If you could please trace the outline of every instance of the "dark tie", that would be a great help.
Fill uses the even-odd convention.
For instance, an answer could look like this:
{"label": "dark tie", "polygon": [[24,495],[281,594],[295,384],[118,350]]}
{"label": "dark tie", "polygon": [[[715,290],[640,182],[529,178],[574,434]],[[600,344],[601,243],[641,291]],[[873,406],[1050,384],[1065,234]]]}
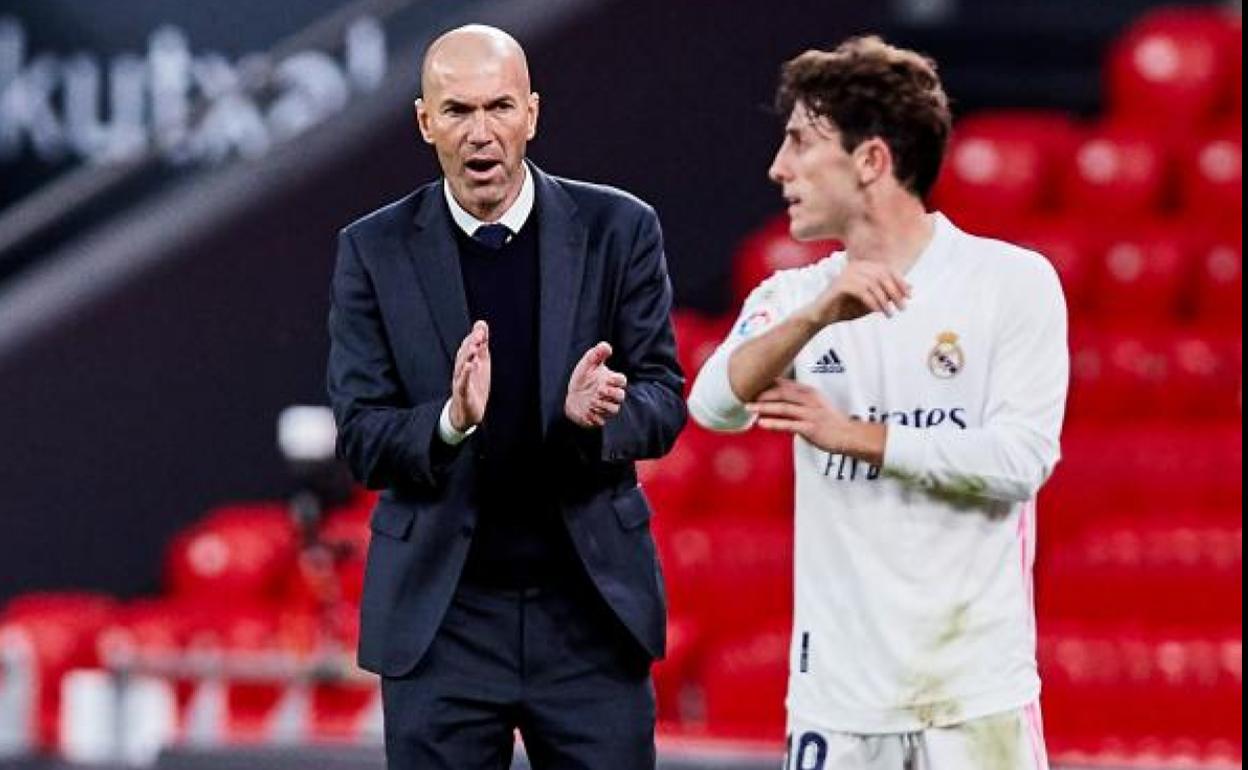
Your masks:
{"label": "dark tie", "polygon": [[492,249],[496,250],[502,247],[508,240],[511,236],[511,231],[504,225],[495,223],[480,226],[475,232],[473,236],[474,240]]}

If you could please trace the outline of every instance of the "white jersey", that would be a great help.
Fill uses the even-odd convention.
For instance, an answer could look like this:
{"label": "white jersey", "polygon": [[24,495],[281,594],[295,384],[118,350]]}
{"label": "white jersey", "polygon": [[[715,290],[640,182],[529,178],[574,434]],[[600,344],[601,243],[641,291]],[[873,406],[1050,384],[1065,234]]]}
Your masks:
{"label": "white jersey", "polygon": [[[1056,273],[1044,257],[1006,243],[970,236],[936,213],[934,236],[906,277],[914,292],[905,310],[889,318],[879,313],[824,328],[798,353],[791,375],[819,390],[832,405],[857,418],[889,425],[882,469],[796,440],[795,600],[787,706],[791,715],[829,730],[860,733],[896,733],[946,726],[1026,706],[1039,697],[1031,582],[1034,557],[1035,494],[1057,463],[1069,368],[1065,303]],[[688,404],[696,422],[714,430],[745,430],[752,420],[728,385],[727,366],[731,351],[812,300],[846,265],[846,254],[838,252],[810,267],[779,272],[753,291],[731,333],[699,374]]]}

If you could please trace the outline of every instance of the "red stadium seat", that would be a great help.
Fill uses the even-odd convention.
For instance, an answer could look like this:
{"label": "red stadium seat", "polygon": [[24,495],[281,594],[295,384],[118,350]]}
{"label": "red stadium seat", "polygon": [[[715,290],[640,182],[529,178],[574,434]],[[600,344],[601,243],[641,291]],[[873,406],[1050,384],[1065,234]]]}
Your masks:
{"label": "red stadium seat", "polygon": [[1062,206],[1077,216],[1115,217],[1103,221],[1121,221],[1121,217],[1138,218],[1153,215],[1166,205],[1171,166],[1167,144],[1146,128],[1119,123],[1101,125],[1084,132],[1066,164],[1063,180]]}
{"label": "red stadium seat", "polygon": [[30,617],[51,617],[72,619],[80,618],[93,623],[96,619],[110,617],[116,609],[116,600],[106,595],[90,592],[62,591],[64,592],[35,592],[17,595],[0,608],[0,621],[14,621]]}
{"label": "red stadium seat", "polygon": [[97,641],[103,657],[133,655],[163,655],[183,651],[193,637],[196,624],[196,616],[199,605],[182,600],[160,599],[143,599],[130,602],[120,608],[111,623],[100,634]]}
{"label": "red stadium seat", "polygon": [[1148,14],[1131,27],[1111,51],[1107,70],[1109,99],[1113,113],[1145,124],[1170,126],[1180,130],[1205,124],[1226,112],[1236,96],[1236,60],[1243,38],[1233,14],[1216,10],[1166,9]]}
{"label": "red stadium seat", "polygon": [[1045,570],[1040,573],[1037,588],[1040,615],[1046,619],[1095,620],[1138,624],[1147,628],[1162,625],[1218,629],[1242,624],[1242,526],[1228,522],[1211,524],[1177,515],[1140,520],[1123,516],[1112,522],[1103,521],[1093,524],[1083,536],[1053,552]]}
{"label": "red stadium seat", "polygon": [[1083,221],[1074,217],[1059,217],[1027,220],[1010,229],[1004,238],[1019,245],[1040,252],[1053,264],[1061,280],[1070,316],[1076,320],[1087,314],[1092,304],[1094,288],[1099,281],[1097,256],[1103,251],[1098,245],[1098,235]]}
{"label": "red stadium seat", "polygon": [[690,617],[674,616],[669,619],[667,633],[667,656],[653,667],[653,675],[656,692],[658,718],[660,722],[675,725],[697,718],[696,708],[691,704],[697,671],[701,642],[696,621]]}
{"label": "red stadium seat", "polygon": [[1214,634],[1158,630],[1146,632],[1111,626],[1096,630],[1065,624],[1042,626],[1038,657],[1045,688],[1043,699],[1046,722],[1046,736],[1053,752],[1061,757],[1072,754],[1114,756],[1120,766],[1137,765],[1151,757],[1153,766],[1165,765],[1188,753],[1188,761],[1198,763],[1242,752],[1240,729],[1242,714],[1242,641],[1238,628]]}
{"label": "red stadium seat", "polygon": [[[661,459],[638,462],[637,473],[646,495],[657,516],[656,527],[694,512],[700,492],[704,465],[701,455],[706,444],[704,437],[694,437],[701,430],[691,423],[683,432],[670,452]],[[673,323],[677,344],[678,359],[686,379],[686,396],[698,372],[726,336],[731,319],[715,318],[686,310],[678,310],[673,313]]]}
{"label": "red stadium seat", "polygon": [[[132,660],[136,655],[155,662],[171,660],[170,654],[180,654],[184,663],[192,659],[236,666],[243,663],[254,668],[268,658],[271,674],[234,679],[227,675],[221,676],[221,712],[211,730],[214,740],[252,742],[271,739],[277,708],[291,692],[291,681],[278,664],[302,659],[335,643],[343,650],[353,649],[355,638],[335,639],[326,637],[325,618],[283,606],[233,602],[228,598],[158,599],[133,602],[117,614],[116,621],[98,636],[102,657]],[[372,683],[348,681],[310,686],[307,724],[297,726],[325,737],[356,737],[370,699]],[[194,676],[173,677],[178,710],[184,731],[206,729],[202,723],[193,727],[189,722],[197,699],[205,697],[204,681]],[[357,615],[355,607],[346,607],[345,614]],[[346,620],[333,622],[334,628],[349,624]]]}
{"label": "red stadium seat", "polygon": [[1143,516],[1183,510],[1236,511],[1242,503],[1242,444],[1239,425],[1207,422],[1191,424],[1161,422],[1146,414],[1130,422],[1114,426],[1087,426],[1066,430],[1062,440],[1063,458],[1047,488],[1046,512],[1065,521],[1090,522],[1112,514],[1132,513]]}
{"label": "red stadium seat", "polygon": [[1228,61],[1228,68],[1230,72],[1230,100],[1224,112],[1225,116],[1229,118],[1239,118],[1242,114],[1242,91],[1243,87],[1242,78],[1242,13],[1228,14],[1229,37],[1232,41],[1225,55]]}
{"label": "red stadium seat", "polygon": [[739,738],[770,739],[777,742],[783,739],[785,724],[784,698],[787,686],[790,626],[787,622],[772,622],[737,634],[709,650],[701,679],[704,692],[707,728],[712,734]]}
{"label": "red stadium seat", "polygon": [[790,520],[793,508],[794,492],[793,459],[793,436],[786,434],[754,428],[742,433],[730,434],[703,434],[707,449],[701,453],[704,464],[701,468],[702,484],[696,506],[703,515],[714,517],[736,513],[759,516],[774,516]]}
{"label": "red stadium seat", "polygon": [[97,594],[68,592],[60,593],[50,592],[21,595],[9,602],[0,615],[0,638],[12,634],[21,636],[34,654],[34,676],[38,686],[32,723],[38,733],[34,737],[36,745],[48,749],[58,744],[61,680],[72,669],[99,666],[95,643],[96,636],[108,623],[116,610],[115,600]]}
{"label": "red stadium seat", "polygon": [[[1206,422],[1188,426],[1170,426],[1151,417],[1147,424],[1095,425],[1075,423],[1065,431],[1062,441],[1063,459],[1041,493],[1040,554],[1054,554],[1099,522],[1128,515],[1141,517],[1173,517],[1176,511],[1216,524],[1238,522],[1243,490],[1239,478],[1243,455],[1237,426]],[[1042,557],[1038,569],[1046,566]]]}
{"label": "red stadium seat", "polygon": [[734,255],[732,280],[734,308],[740,307],[749,293],[763,281],[779,270],[803,267],[818,261],[841,247],[836,242],[828,241],[798,242],[790,236],[788,215],[781,214],[774,217],[744,240]]}
{"label": "red stadium seat", "polygon": [[1104,241],[1097,276],[1095,311],[1104,324],[1122,328],[1170,327],[1183,315],[1186,291],[1192,275],[1191,257],[1193,245],[1182,227],[1166,223],[1142,223],[1130,229],[1110,236]]}
{"label": "red stadium seat", "polygon": [[708,644],[765,618],[786,618],[791,617],[793,534],[791,521],[726,515],[711,517],[666,531],[659,543],[673,614],[696,620],[701,639]]}
{"label": "red stadium seat", "polygon": [[1240,335],[1209,336],[1186,331],[1173,334],[1169,340],[1170,354],[1169,378],[1158,409],[1181,419],[1218,419],[1234,423],[1240,419],[1240,387],[1242,372],[1242,341]]}
{"label": "red stadium seat", "polygon": [[1072,421],[1110,423],[1137,420],[1144,415],[1155,416],[1166,413],[1163,407],[1171,375],[1171,361],[1168,340],[1143,334],[1090,331],[1086,329],[1073,334],[1071,344],[1072,370],[1068,411]]}
{"label": "red stadium seat", "polygon": [[1083,331],[1072,336],[1072,374],[1068,413],[1075,422],[1128,423],[1143,419],[1181,421],[1210,420],[1237,421],[1240,411],[1239,396],[1242,350],[1239,335],[1205,334],[1194,331],[1160,331],[1144,334]]}
{"label": "red stadium seat", "polygon": [[640,483],[656,515],[655,526],[663,526],[694,516],[700,512],[705,487],[708,482],[707,471],[711,454],[721,438],[691,423],[680,434],[671,451],[663,458],[641,462],[637,467]]}
{"label": "red stadium seat", "polygon": [[1230,235],[1242,231],[1242,127],[1238,123],[1204,135],[1198,140],[1186,145],[1180,156],[1180,178],[1182,185],[1182,199],[1185,216],[1213,228],[1216,232]]}
{"label": "red stadium seat", "polygon": [[956,222],[977,232],[990,235],[999,235],[1012,224],[1030,218],[1051,207],[1053,201],[1055,164],[1068,154],[1073,135],[1073,124],[1067,116],[1054,113],[983,113],[967,118],[957,124],[934,194],[934,203]]}
{"label": "red stadium seat", "polygon": [[296,532],[288,511],[280,504],[260,504],[247,506],[234,506],[217,509],[174,539],[167,553],[166,578],[171,594],[186,596],[231,596],[257,600],[279,597],[286,588],[295,566],[297,551]]}
{"label": "red stadium seat", "polygon": [[1117,411],[1117,403],[1113,398],[1113,387],[1108,381],[1110,371],[1107,348],[1103,333],[1079,325],[1071,329],[1070,342],[1071,373],[1066,408],[1066,420],[1068,424],[1081,424],[1115,418]]}
{"label": "red stadium seat", "polygon": [[1203,324],[1228,332],[1242,332],[1242,240],[1216,240],[1206,245],[1198,252],[1193,301],[1195,317]]}
{"label": "red stadium seat", "polygon": [[677,310],[672,314],[673,326],[677,344],[677,357],[686,379],[686,394],[703,365],[725,338],[734,319],[708,316],[688,310]]}
{"label": "red stadium seat", "polygon": [[[314,617],[273,605],[242,603],[217,604],[202,602],[189,613],[193,619],[188,649],[198,649],[222,655],[225,662],[261,661],[270,656],[285,655],[288,661],[307,655],[314,648],[319,621]],[[289,691],[290,679],[279,669],[275,669],[267,676],[263,674],[237,679],[225,677],[226,710],[222,736],[233,742],[261,742],[268,739],[275,711]]]}
{"label": "red stadium seat", "polygon": [[381,724],[370,724],[377,715],[380,695],[377,681],[370,679],[320,683],[314,686],[311,692],[310,713],[312,735],[319,741],[350,741],[357,742],[366,737],[369,730],[376,730]]}
{"label": "red stadium seat", "polygon": [[261,602],[226,595],[222,596],[171,597],[137,600],[126,605],[119,611],[100,638],[101,648],[124,646],[136,651],[157,653],[182,650],[243,651],[250,652],[280,650],[301,654],[310,651],[316,645],[317,621],[302,611],[282,604]]}
{"label": "red stadium seat", "polygon": [[[214,607],[195,600],[158,598],[133,601],[121,607],[110,624],[100,632],[96,639],[101,659],[109,663],[132,663],[137,660],[170,661],[192,649],[201,651],[220,648],[215,621]],[[196,681],[190,678],[169,677],[173,684],[179,719],[183,719],[196,690]]]}

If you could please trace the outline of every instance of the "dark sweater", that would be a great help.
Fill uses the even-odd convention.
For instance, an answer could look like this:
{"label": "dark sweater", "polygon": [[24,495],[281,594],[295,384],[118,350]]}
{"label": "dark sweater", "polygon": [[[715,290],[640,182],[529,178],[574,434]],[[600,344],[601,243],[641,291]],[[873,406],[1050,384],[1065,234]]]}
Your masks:
{"label": "dark sweater", "polygon": [[454,226],[470,318],[488,323],[491,364],[491,386],[485,417],[472,440],[479,472],[478,501],[480,514],[464,570],[463,581],[473,585],[519,588],[541,585],[565,578],[574,558],[571,543],[553,501],[544,471],[540,415],[539,350],[540,270],[537,230],[536,209],[513,239],[496,251],[478,243]]}

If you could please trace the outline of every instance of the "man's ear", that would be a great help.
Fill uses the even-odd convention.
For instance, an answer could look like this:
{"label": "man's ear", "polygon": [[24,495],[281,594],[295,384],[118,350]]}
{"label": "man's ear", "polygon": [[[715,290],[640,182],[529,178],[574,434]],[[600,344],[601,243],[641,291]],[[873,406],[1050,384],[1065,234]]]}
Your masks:
{"label": "man's ear", "polygon": [[536,92],[531,92],[528,97],[529,107],[529,121],[527,135],[527,140],[532,140],[536,135],[538,122],[540,102],[540,95]]}
{"label": "man's ear", "polygon": [[414,109],[417,127],[424,141],[428,144],[433,144],[433,140],[429,126],[430,116],[423,99],[417,98],[414,103]]}

